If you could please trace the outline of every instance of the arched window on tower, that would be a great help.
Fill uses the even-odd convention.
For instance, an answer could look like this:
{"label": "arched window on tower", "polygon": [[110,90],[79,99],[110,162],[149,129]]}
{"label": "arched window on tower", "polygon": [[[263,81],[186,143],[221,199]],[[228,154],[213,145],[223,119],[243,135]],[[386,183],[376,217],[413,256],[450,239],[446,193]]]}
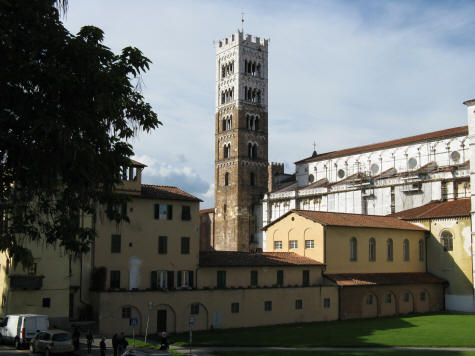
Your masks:
{"label": "arched window on tower", "polygon": [[221,94],[221,104],[224,104],[225,102],[225,94],[224,90]]}
{"label": "arched window on tower", "polygon": [[224,158],[229,158],[230,156],[231,146],[230,142],[229,144],[225,144],[224,147]]}
{"label": "arched window on tower", "polygon": [[256,72],[256,65],[255,61],[252,65],[252,76],[255,76]]}
{"label": "arched window on tower", "polygon": [[226,172],[224,178],[224,185],[227,186],[229,185],[229,174],[230,173]]}
{"label": "arched window on tower", "polygon": [[257,103],[260,103],[261,101],[261,92],[259,89],[257,92]]}
{"label": "arched window on tower", "polygon": [[261,77],[261,65],[259,64],[257,64],[257,76],[260,77]]}
{"label": "arched window on tower", "polygon": [[255,185],[255,176],[254,172],[251,172],[250,175],[250,185],[253,186]]}
{"label": "arched window on tower", "polygon": [[226,120],[225,116],[222,120],[222,131],[225,131],[226,129]]}
{"label": "arched window on tower", "polygon": [[226,74],[225,66],[223,64],[222,69],[222,78],[225,78]]}
{"label": "arched window on tower", "polygon": [[258,131],[259,129],[259,117],[257,117],[259,116],[255,117],[254,128],[254,130]]}
{"label": "arched window on tower", "polygon": [[252,159],[252,143],[248,143],[248,158]]}
{"label": "arched window on tower", "polygon": [[257,157],[257,144],[254,144],[252,147],[252,159],[256,159]]}
{"label": "arched window on tower", "polygon": [[247,100],[247,86],[245,86],[244,89],[244,100]]}

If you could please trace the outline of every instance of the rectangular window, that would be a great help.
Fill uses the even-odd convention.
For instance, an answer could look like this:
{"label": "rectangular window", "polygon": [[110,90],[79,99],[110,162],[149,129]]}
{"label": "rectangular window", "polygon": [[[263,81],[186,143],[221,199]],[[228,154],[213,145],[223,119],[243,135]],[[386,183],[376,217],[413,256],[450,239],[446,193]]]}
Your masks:
{"label": "rectangular window", "polygon": [[32,263],[32,264],[28,269],[28,275],[36,275],[37,273],[37,263]]}
{"label": "rectangular window", "polygon": [[296,240],[290,240],[289,243],[289,249],[297,249],[298,247],[298,241]]}
{"label": "rectangular window", "polygon": [[279,250],[282,249],[282,241],[274,241],[274,248],[275,250]]}
{"label": "rectangular window", "polygon": [[121,251],[121,235],[117,234],[113,234],[111,237],[111,253],[120,253]]}
{"label": "rectangular window", "polygon": [[190,206],[182,206],[182,212],[181,219],[187,221],[191,220],[191,210]]}
{"label": "rectangular window", "polygon": [[120,271],[116,270],[111,270],[110,273],[110,288],[113,289],[119,289],[120,287]]}
{"label": "rectangular window", "polygon": [[250,280],[251,286],[257,286],[258,284],[258,271],[254,270],[253,269],[250,273]]}
{"label": "rectangular window", "polygon": [[130,319],[131,317],[131,308],[129,307],[123,307],[122,310],[122,318],[125,319]]}
{"label": "rectangular window", "polygon": [[174,277],[174,272],[172,271],[167,271],[167,286],[169,290],[171,290],[175,288]]}
{"label": "rectangular window", "polygon": [[217,271],[217,288],[226,288],[226,271]]}
{"label": "rectangular window", "polygon": [[194,315],[198,315],[199,313],[199,304],[197,303],[193,303],[195,304],[191,304],[190,313],[190,314]]}
{"label": "rectangular window", "polygon": [[231,306],[231,312],[234,313],[239,313],[239,303],[232,303]]}
{"label": "rectangular window", "polygon": [[278,286],[282,286],[284,283],[284,271],[282,270],[278,270],[277,273],[277,284]]}
{"label": "rectangular window", "polygon": [[297,309],[298,310],[303,308],[303,303],[301,299],[297,299],[295,302],[295,309]]}
{"label": "rectangular window", "polygon": [[305,240],[305,248],[308,249],[314,249],[314,240]]}
{"label": "rectangular window", "polygon": [[310,275],[309,270],[303,270],[302,275],[302,285],[305,286],[309,286],[310,282]]}
{"label": "rectangular window", "polygon": [[167,236],[159,236],[158,243],[158,253],[161,254],[167,254]]}
{"label": "rectangular window", "polygon": [[190,250],[190,238],[188,237],[182,237],[181,240],[181,254],[189,254]]}
{"label": "rectangular window", "polygon": [[157,279],[158,277],[157,283],[158,287],[162,288],[163,289],[168,287],[168,271],[164,270],[160,270],[162,271],[157,271]]}
{"label": "rectangular window", "polygon": [[[173,271],[160,270],[158,271],[151,271],[151,289],[172,289],[173,287]],[[172,286],[170,288],[170,277],[171,279]],[[170,276],[171,273],[171,278]]]}
{"label": "rectangular window", "polygon": [[183,270],[185,271],[178,271],[177,274],[177,287],[180,288],[192,288],[193,286],[193,271],[187,271]]}
{"label": "rectangular window", "polygon": [[172,220],[172,215],[173,209],[172,205],[160,204],[154,204],[154,217],[155,219],[164,220]]}
{"label": "rectangular window", "polygon": [[272,301],[265,301],[264,304],[264,310],[267,311],[272,311]]}
{"label": "rectangular window", "polygon": [[45,308],[50,308],[51,306],[51,299],[49,298],[43,298],[42,301],[42,306]]}
{"label": "rectangular window", "polygon": [[151,271],[151,281],[150,288],[154,290],[158,288],[157,281],[157,271]]}
{"label": "rectangular window", "polygon": [[330,298],[324,298],[324,308],[330,308],[331,304]]}

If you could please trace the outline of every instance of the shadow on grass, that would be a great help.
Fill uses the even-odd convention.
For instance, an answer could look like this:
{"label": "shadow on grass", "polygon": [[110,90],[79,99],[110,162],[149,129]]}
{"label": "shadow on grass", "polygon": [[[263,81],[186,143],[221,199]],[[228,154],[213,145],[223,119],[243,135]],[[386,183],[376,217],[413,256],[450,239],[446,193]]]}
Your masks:
{"label": "shadow on grass", "polygon": [[455,351],[363,351],[365,352],[359,351],[248,351],[229,351],[225,352],[219,352],[213,353],[217,356],[285,356],[312,355],[316,354],[320,356],[362,356],[369,355],[374,356],[378,355],[387,356],[471,356],[475,355],[475,352],[471,352],[463,351],[459,352]]}
{"label": "shadow on grass", "polygon": [[[399,346],[422,346],[427,347],[442,346],[462,346],[469,347],[475,344],[475,315],[439,314],[367,319],[283,325],[193,332],[193,345],[198,346],[270,346],[293,347],[317,347],[321,346],[336,347],[376,347]],[[188,341],[188,332],[171,337],[171,341],[179,345],[186,345]]]}

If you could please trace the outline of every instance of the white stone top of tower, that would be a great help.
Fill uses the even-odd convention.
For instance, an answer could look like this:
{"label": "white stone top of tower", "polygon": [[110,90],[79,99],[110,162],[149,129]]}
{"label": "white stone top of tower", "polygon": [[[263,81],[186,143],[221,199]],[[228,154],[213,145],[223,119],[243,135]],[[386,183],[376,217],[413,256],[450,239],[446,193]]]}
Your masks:
{"label": "white stone top of tower", "polygon": [[217,54],[230,49],[237,45],[245,46],[263,50],[267,51],[269,39],[263,39],[259,37],[248,34],[244,35],[243,32],[238,30],[237,32],[225,38],[216,41],[216,50]]}

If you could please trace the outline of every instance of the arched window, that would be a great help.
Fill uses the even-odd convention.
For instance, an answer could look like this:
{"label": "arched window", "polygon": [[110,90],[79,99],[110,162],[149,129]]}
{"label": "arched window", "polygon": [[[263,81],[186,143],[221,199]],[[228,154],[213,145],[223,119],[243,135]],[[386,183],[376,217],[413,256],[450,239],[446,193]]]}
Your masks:
{"label": "arched window", "polygon": [[405,261],[409,261],[410,256],[409,255],[409,242],[406,238],[403,243],[403,260]]}
{"label": "arched window", "polygon": [[257,144],[254,144],[252,147],[252,152],[251,157],[252,159],[256,159],[257,157]]}
{"label": "arched window", "polygon": [[248,143],[248,158],[252,159],[252,143]]}
{"label": "arched window", "polygon": [[453,237],[452,233],[446,230],[442,232],[440,240],[442,245],[444,249],[444,251],[453,251]]}
{"label": "arched window", "polygon": [[370,294],[368,296],[367,294],[366,300],[366,304],[368,305],[372,305],[373,303],[373,296],[374,295]]}
{"label": "arched window", "polygon": [[419,261],[424,261],[425,251],[424,246],[424,242],[421,238],[419,241]]}
{"label": "arched window", "polygon": [[254,130],[257,130],[255,131],[259,130],[259,117],[256,117],[254,123]]}
{"label": "arched window", "polygon": [[261,66],[260,64],[257,64],[257,76],[261,77],[260,76]]}
{"label": "arched window", "polygon": [[222,78],[224,78],[226,74],[225,70],[225,66],[223,64],[222,69]]}
{"label": "arched window", "polygon": [[229,158],[230,156],[230,151],[231,145],[230,143],[226,145],[225,143],[224,148],[224,158]]}
{"label": "arched window", "polygon": [[223,91],[221,95],[221,104],[224,104],[225,102],[225,92]]}
{"label": "arched window", "polygon": [[225,131],[226,129],[226,118],[223,118],[222,121],[222,131]]}
{"label": "arched window", "polygon": [[259,90],[258,89],[257,94],[256,102],[259,103],[261,102],[261,91]]}
{"label": "arched window", "polygon": [[388,239],[387,242],[387,261],[393,261],[393,241],[392,239]]}
{"label": "arched window", "polygon": [[224,185],[227,186],[229,185],[229,174],[230,173],[226,172],[224,178]]}
{"label": "arched window", "polygon": [[374,238],[370,238],[369,241],[369,261],[375,261],[376,259],[376,242]]}
{"label": "arched window", "polygon": [[250,185],[253,186],[255,185],[255,176],[254,172],[251,172],[250,175]]}
{"label": "arched window", "polygon": [[357,261],[357,239],[354,237],[353,236],[350,240],[350,261]]}

